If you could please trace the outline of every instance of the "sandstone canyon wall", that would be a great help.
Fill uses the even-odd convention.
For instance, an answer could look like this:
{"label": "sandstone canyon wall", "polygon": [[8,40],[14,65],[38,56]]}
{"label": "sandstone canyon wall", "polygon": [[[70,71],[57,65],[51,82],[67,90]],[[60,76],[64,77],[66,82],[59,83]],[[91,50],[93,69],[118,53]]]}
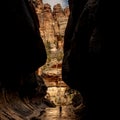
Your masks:
{"label": "sandstone canyon wall", "polygon": [[[1,56],[2,63],[5,63],[3,67],[2,66],[3,70],[1,74],[3,76],[2,77],[0,81],[0,120],[25,120],[40,119],[40,115],[44,110],[45,109],[41,107],[42,102],[45,106],[46,102],[48,106],[50,106],[54,107],[54,104],[51,103],[44,98],[46,94],[47,87],[44,82],[41,76],[37,75],[35,69],[33,73],[28,73],[24,74],[24,75],[20,73],[16,74],[18,71],[14,70],[14,66],[18,68],[20,67],[24,69],[24,72],[30,68],[25,68],[25,69],[20,65],[21,61],[24,62],[24,60],[29,63],[32,62],[34,57],[32,57],[31,54],[34,56],[34,55],[39,54],[30,50],[32,49],[27,49],[29,45],[33,47],[34,51],[40,47],[38,45],[34,46],[36,44],[31,37],[26,37],[29,34],[25,35],[21,35],[27,33],[25,32],[31,30],[31,28],[32,24],[29,29],[24,27],[28,24],[24,23],[26,22],[26,18],[20,17],[19,16],[19,15],[23,15],[27,16],[23,13],[23,7],[22,9],[23,6],[26,12],[26,6],[25,6],[21,3],[26,1],[22,0],[17,0],[19,1],[14,2],[14,4],[8,0],[6,6],[8,7],[5,9],[9,11],[6,16],[6,18],[2,17],[3,23],[5,23],[2,32],[6,34],[10,33],[9,39],[4,36],[5,42],[4,41],[6,48],[7,46],[8,51],[4,53],[6,55]],[[63,41],[64,32],[66,25],[68,17],[69,11],[68,7],[64,10],[62,9],[60,4],[57,4],[52,11],[50,5],[48,4],[43,4],[42,0],[35,0],[33,1],[32,1],[38,16],[39,21],[38,21],[40,26],[39,31],[43,40],[44,43],[48,43],[57,45],[58,40],[59,41]],[[6,68],[10,68],[6,74]],[[5,28],[9,28],[5,32],[4,29]],[[30,36],[35,33],[32,31],[34,33],[29,33]],[[8,52],[12,56],[8,57]],[[19,8],[14,7],[18,4]],[[28,67],[32,66],[34,64],[30,64]],[[19,17],[19,20],[15,18],[15,17]],[[39,60],[38,63],[34,63],[38,66]],[[24,57],[19,57],[22,56],[24,53]],[[39,58],[45,57],[44,55]],[[15,31],[16,28],[19,31]],[[19,46],[13,46],[17,44]],[[9,60],[6,63],[5,60]],[[25,53],[27,50],[28,54]],[[28,15],[27,17],[28,17],[32,18]],[[3,12],[6,14],[6,11]],[[21,22],[22,19],[23,25]],[[12,13],[16,15],[12,15],[12,14]],[[25,38],[21,38],[24,36]],[[5,43],[7,40],[7,44]],[[22,44],[22,43],[22,42],[26,44]],[[28,55],[29,53],[29,57],[27,57]],[[19,63],[19,67],[17,66]],[[16,13],[19,12],[19,14]],[[18,61],[16,61],[17,58]],[[9,22],[8,20],[9,17]],[[44,64],[43,62],[42,65]],[[4,82],[4,87],[3,85]]]}
{"label": "sandstone canyon wall", "polygon": [[40,24],[40,32],[42,37],[45,43],[46,42],[50,42],[52,44],[53,42],[53,44],[58,42],[59,41],[63,41],[64,33],[67,23],[69,14],[69,9],[68,5],[67,7],[63,9],[60,4],[57,4],[53,6],[53,10],[51,7],[48,3],[43,4],[43,2],[41,1],[37,1],[35,2],[36,12],[37,12]]}

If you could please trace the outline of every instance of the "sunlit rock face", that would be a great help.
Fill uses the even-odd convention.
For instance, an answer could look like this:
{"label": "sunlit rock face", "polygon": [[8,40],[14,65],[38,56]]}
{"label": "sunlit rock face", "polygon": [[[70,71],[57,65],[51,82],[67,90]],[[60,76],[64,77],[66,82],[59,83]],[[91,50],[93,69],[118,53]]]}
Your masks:
{"label": "sunlit rock face", "polygon": [[45,42],[49,42],[54,43],[54,42],[56,39],[54,35],[54,21],[52,13],[51,6],[50,5],[46,3],[47,4],[44,4],[43,16],[40,18],[44,20],[40,23],[41,27],[42,31],[41,29],[42,35],[43,37]]}
{"label": "sunlit rock face", "polygon": [[41,0],[32,0],[35,7],[36,11],[38,14],[42,12],[43,8],[43,1]]}
{"label": "sunlit rock face", "polygon": [[45,43],[46,42],[50,42],[51,44],[56,43],[56,45],[58,41],[63,40],[64,33],[68,19],[69,13],[69,7],[67,7],[63,9],[60,4],[57,4],[53,6],[53,10],[52,11],[51,5],[47,3],[43,4],[43,2],[39,2],[38,1],[34,2],[38,5],[36,5],[36,10],[38,15],[40,26],[40,32],[42,37]]}
{"label": "sunlit rock face", "polygon": [[64,33],[66,26],[68,18],[68,16],[66,16],[66,15],[60,4],[58,4],[54,6],[53,9],[53,16],[54,18],[58,24],[59,31],[59,35],[63,37],[64,35]]}
{"label": "sunlit rock face", "polygon": [[64,9],[64,13],[66,17],[69,17],[70,13],[69,7],[67,7]]}
{"label": "sunlit rock face", "polygon": [[53,16],[54,14],[56,19],[59,17],[63,17],[64,15],[63,9],[62,8],[60,4],[56,4],[55,6],[54,4],[53,11]]}

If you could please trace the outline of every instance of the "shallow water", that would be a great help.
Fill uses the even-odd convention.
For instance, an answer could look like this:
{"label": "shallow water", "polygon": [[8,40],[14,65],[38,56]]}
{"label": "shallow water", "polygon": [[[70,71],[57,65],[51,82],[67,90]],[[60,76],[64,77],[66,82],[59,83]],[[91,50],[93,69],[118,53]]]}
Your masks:
{"label": "shallow water", "polygon": [[66,105],[68,106],[62,106],[62,109],[60,113],[60,107],[58,106],[54,108],[46,108],[45,112],[44,113],[41,117],[41,120],[80,120],[80,118],[76,115],[74,114],[73,109],[71,105]]}
{"label": "shallow water", "polygon": [[[48,93],[46,97],[51,101],[56,104],[56,107],[54,108],[49,108],[47,107],[44,112],[40,118],[42,119],[40,120],[80,120],[80,117],[78,116],[74,113],[74,109],[72,105],[71,106],[72,100],[72,99],[74,95],[77,92],[75,91],[72,93],[70,93],[66,92],[67,88],[68,87],[58,87],[54,86],[52,87],[48,87],[47,93]],[[61,112],[60,109],[60,104],[62,107]]]}

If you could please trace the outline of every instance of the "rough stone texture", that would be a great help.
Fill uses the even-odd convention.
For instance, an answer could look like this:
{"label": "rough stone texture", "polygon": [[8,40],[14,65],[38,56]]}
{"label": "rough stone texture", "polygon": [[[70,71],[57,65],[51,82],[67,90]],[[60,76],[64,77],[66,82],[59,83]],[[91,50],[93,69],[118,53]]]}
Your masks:
{"label": "rough stone texture", "polygon": [[[64,9],[62,8],[60,4],[56,4],[53,8],[53,10],[52,10],[50,5],[47,3],[43,4],[42,2],[41,7],[40,6],[36,6],[36,10],[38,15],[40,26],[40,32],[42,37],[45,43],[46,42],[50,42],[51,44],[55,43],[57,44],[57,42],[61,40],[63,41],[64,32],[67,24],[69,13],[69,7],[67,7]],[[38,10],[41,9],[43,10]],[[38,2],[37,4],[39,4]],[[55,46],[57,47],[57,45]]]}
{"label": "rough stone texture", "polygon": [[55,39],[56,41],[54,34],[54,21],[51,8],[49,4],[44,4],[43,16],[40,18],[42,18],[42,22],[40,23],[41,27],[41,34],[43,37],[45,42],[49,42],[54,43]]}
{"label": "rough stone texture", "polygon": [[64,32],[65,30],[68,18],[68,16],[65,16],[64,10],[62,8],[60,4],[58,4],[54,6],[53,9],[53,16],[56,21],[57,21],[59,29],[59,35],[63,37],[64,36]]}
{"label": "rough stone texture", "polygon": [[[50,7],[47,3],[45,6],[41,0],[33,1],[34,4],[29,3],[23,0],[19,0],[15,2],[10,1],[6,1],[6,10],[2,12],[4,12],[5,17],[1,15],[2,24],[5,26],[1,26],[2,31],[1,36],[4,40],[0,44],[5,47],[1,51],[1,70],[2,68],[0,83],[0,120],[25,120],[40,119],[41,114],[43,113],[47,103],[47,107],[55,107],[55,105],[48,100],[44,98],[47,89],[43,81],[37,81],[36,79],[40,77],[40,76],[35,77],[35,73],[39,67],[45,64],[47,58],[46,53],[45,47],[42,40],[46,40],[49,42],[54,42],[61,38],[60,35],[64,36],[65,25],[67,22],[67,17],[62,12],[60,21],[57,17],[58,17],[54,11],[54,17]],[[57,19],[55,22],[55,15]],[[7,51],[3,50],[7,48]],[[34,9],[33,4],[36,8]],[[6,69],[8,70],[6,73]],[[59,13],[59,8],[58,11]],[[61,8],[60,11],[61,13]],[[9,39],[8,37],[9,34]]]}
{"label": "rough stone texture", "polygon": [[43,1],[41,0],[32,0],[37,13],[38,13],[38,14],[42,12],[44,5],[43,6]]}

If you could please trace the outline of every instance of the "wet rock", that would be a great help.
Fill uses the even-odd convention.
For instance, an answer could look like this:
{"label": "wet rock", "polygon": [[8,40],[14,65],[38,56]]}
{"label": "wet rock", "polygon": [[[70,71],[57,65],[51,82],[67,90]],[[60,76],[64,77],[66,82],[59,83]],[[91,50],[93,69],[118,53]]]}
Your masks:
{"label": "wet rock", "polygon": [[53,101],[49,101],[51,100],[45,98],[43,102],[45,103],[43,104],[45,104],[49,107],[56,107],[55,103]]}

